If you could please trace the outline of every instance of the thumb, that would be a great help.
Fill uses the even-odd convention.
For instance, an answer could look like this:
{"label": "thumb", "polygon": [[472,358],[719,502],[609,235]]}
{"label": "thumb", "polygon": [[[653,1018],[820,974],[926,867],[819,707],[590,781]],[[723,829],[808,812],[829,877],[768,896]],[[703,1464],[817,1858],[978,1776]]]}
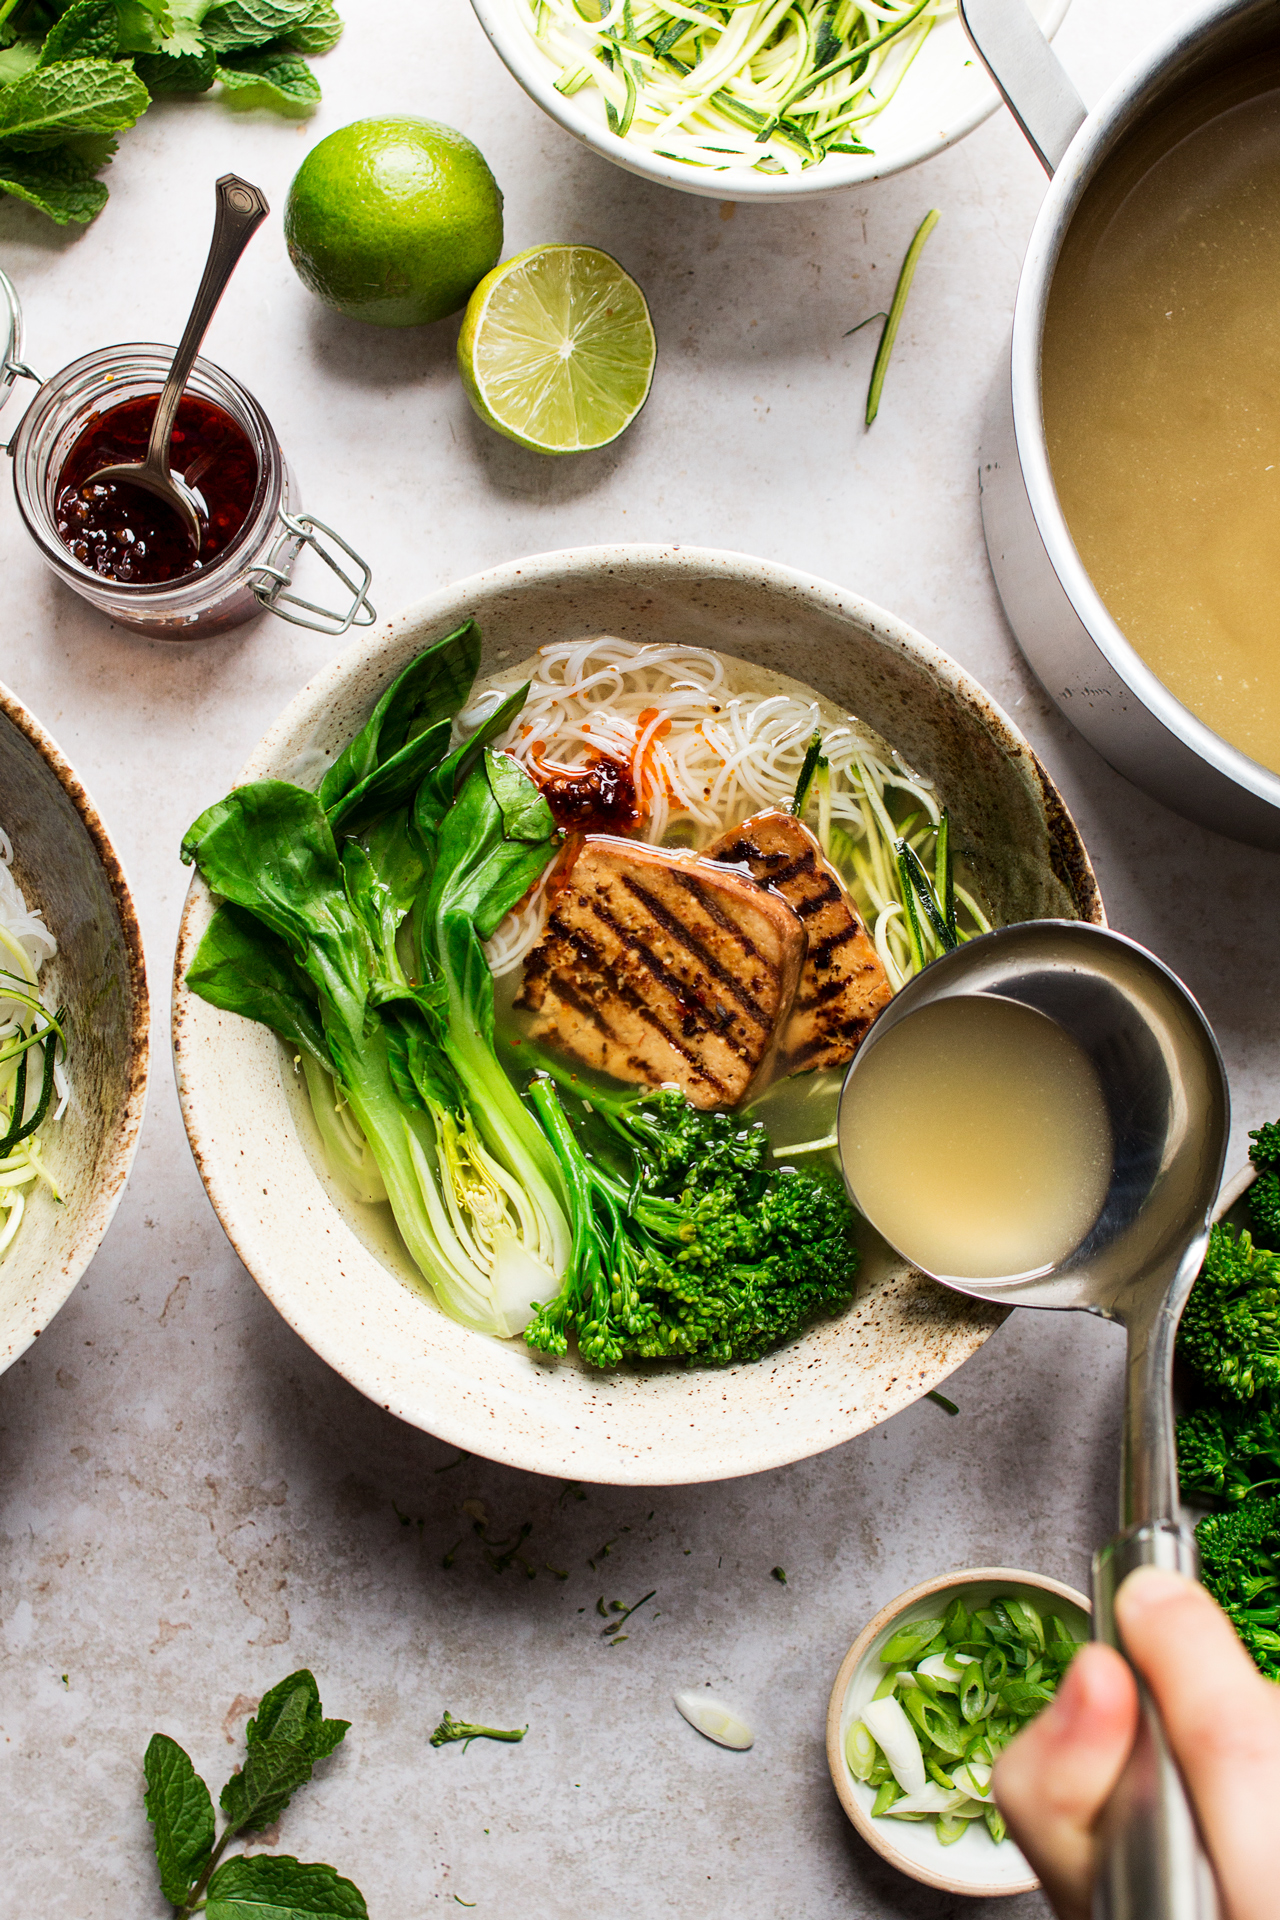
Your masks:
{"label": "thumb", "polygon": [[1115,1611],[1127,1653],[1148,1684],[1193,1804],[1232,1920],[1262,1920],[1275,1914],[1277,1870],[1276,1809],[1280,1802],[1280,1689],[1258,1673],[1225,1614],[1198,1584],[1175,1573],[1147,1567],[1130,1574],[1117,1591]]}
{"label": "thumb", "polygon": [[997,1759],[991,1788],[1013,1836],[1029,1860],[1061,1920],[1088,1920],[1094,1867],[1093,1825],[1112,1789],[1130,1749],[1137,1723],[1137,1691],[1127,1664],[1113,1649],[1099,1644],[1082,1645],[1063,1678],[1053,1702],[1017,1736]]}

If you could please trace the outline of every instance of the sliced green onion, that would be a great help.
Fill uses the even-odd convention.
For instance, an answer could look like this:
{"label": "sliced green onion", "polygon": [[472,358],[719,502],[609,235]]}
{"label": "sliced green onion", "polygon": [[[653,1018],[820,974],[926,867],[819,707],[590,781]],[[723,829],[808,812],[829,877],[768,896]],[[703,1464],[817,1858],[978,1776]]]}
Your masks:
{"label": "sliced green onion", "polygon": [[845,1743],[845,1755],[850,1771],[856,1779],[867,1783],[881,1756],[879,1746],[863,1721],[859,1719],[849,1728]]}
{"label": "sliced green onion", "polygon": [[882,1817],[888,1813],[896,1801],[903,1797],[901,1789],[895,1779],[891,1778],[879,1786],[872,1808],[873,1817]]}
{"label": "sliced green onion", "polygon": [[908,1796],[923,1792],[926,1782],[924,1760],[917,1734],[900,1701],[893,1695],[868,1702],[862,1711],[862,1719],[884,1754],[899,1784]]}
{"label": "sliced green onion", "polygon": [[[932,1823],[940,1844],[951,1845],[980,1820],[997,1846],[1006,1837],[1005,1823],[990,1799],[992,1771],[996,1755],[1053,1697],[1058,1677],[1077,1642],[1058,1616],[1043,1614],[1030,1600],[1018,1595],[999,1595],[970,1615],[959,1593],[950,1600],[942,1620],[908,1621],[889,1637],[879,1657],[889,1670],[861,1715],[866,1736],[847,1735],[846,1755],[852,1775],[869,1786],[878,1786],[872,1811],[875,1816]],[[897,1788],[878,1773],[887,1761]]]}
{"label": "sliced green onion", "polygon": [[939,1619],[925,1619],[906,1623],[894,1633],[879,1654],[880,1663],[887,1666],[913,1666],[943,1631],[943,1621]]}

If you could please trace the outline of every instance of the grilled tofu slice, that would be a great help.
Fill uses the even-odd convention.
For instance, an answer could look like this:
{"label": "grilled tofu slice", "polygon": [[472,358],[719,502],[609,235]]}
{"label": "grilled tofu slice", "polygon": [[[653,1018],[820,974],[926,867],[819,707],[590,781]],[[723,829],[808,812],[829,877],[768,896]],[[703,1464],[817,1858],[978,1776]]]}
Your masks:
{"label": "grilled tofu slice", "polygon": [[744,1097],[791,1008],[804,960],[807,939],[801,921],[782,898],[712,862],[608,836],[589,836],[555,899],[542,940],[526,959],[524,981],[517,1004],[541,1015],[535,1033],[551,1036],[573,1057],[624,1082],[652,1086],[675,1083],[698,1108],[733,1107]]}
{"label": "grilled tofu slice", "polygon": [[798,990],[774,1062],[779,1075],[838,1066],[848,1063],[873,1019],[893,995],[887,975],[866,927],[834,870],[824,859],[815,836],[798,820],[782,810],[769,809],[752,816],[708,846],[702,857],[742,868],[783,896],[805,925],[809,946]]}

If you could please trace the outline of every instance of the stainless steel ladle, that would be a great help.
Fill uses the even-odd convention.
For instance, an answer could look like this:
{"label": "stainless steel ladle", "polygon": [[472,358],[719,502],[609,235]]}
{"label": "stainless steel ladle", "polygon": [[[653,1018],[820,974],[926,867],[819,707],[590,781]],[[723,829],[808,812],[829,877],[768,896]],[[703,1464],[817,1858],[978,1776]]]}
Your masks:
{"label": "stainless steel ladle", "polygon": [[[1172,1405],[1172,1370],[1177,1322],[1203,1259],[1225,1157],[1230,1100],[1217,1042],[1196,1003],[1173,974],[1145,950],[1121,936],[1083,923],[1041,920],[977,938],[933,963],[904,987],[877,1020],[850,1069],[845,1092],[872,1051],[903,1019],[945,998],[990,994],[1046,1013],[1074,1039],[1097,1070],[1113,1132],[1113,1161],[1107,1199],[1088,1236],[1058,1267],[1011,1281],[977,1281],[940,1274],[931,1276],[962,1293],[1007,1305],[1088,1311],[1124,1324],[1128,1342],[1121,1478],[1121,1531],[1094,1557],[1094,1636],[1124,1651],[1114,1619],[1114,1596],[1122,1578],[1139,1565],[1156,1565],[1196,1576],[1198,1559],[1193,1535],[1181,1520]],[[1171,1758],[1153,1702],[1139,1679],[1141,1711],[1137,1740],[1103,1818],[1095,1920],[1215,1920],[1219,1910],[1216,1886],[1179,1773]]]}
{"label": "stainless steel ladle", "polygon": [[128,484],[144,489],[168,504],[179,517],[197,553],[201,543],[201,521],[208,517],[202,497],[170,468],[170,445],[177,409],[205,334],[222,295],[250,237],[270,210],[260,189],[231,173],[217,179],[215,224],[207,260],[196,298],[163,388],[150,431],[143,462],[107,465],[90,474],[81,486],[110,482]]}

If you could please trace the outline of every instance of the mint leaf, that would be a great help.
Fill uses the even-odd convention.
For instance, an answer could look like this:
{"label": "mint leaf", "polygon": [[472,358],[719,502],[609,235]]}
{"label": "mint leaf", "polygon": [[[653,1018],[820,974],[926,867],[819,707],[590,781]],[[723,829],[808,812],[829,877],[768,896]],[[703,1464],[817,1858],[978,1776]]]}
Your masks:
{"label": "mint leaf", "polygon": [[0,92],[0,145],[31,152],[58,146],[69,134],[81,132],[108,133],[133,124],[149,103],[149,94],[129,64],[95,59],[78,59],[34,70]]}
{"label": "mint leaf", "polygon": [[32,205],[61,226],[71,221],[86,223],[95,217],[109,197],[106,186],[94,178],[93,167],[67,148],[39,154],[24,155],[5,151],[0,147],[0,190]]}
{"label": "mint leaf", "polygon": [[213,85],[217,74],[217,59],[210,49],[198,53],[138,55],[134,63],[136,72],[153,97],[200,93],[208,91]]}
{"label": "mint leaf", "polygon": [[309,1726],[312,1720],[319,1721],[322,1711],[317,1683],[309,1670],[303,1668],[288,1676],[263,1696],[256,1713],[246,1726],[246,1741],[250,1748],[260,1742],[271,1739],[304,1744],[309,1748]]}
{"label": "mint leaf", "polygon": [[336,1719],[325,1719],[312,1729],[311,1738],[311,1752],[313,1763],[329,1756],[343,1741],[351,1723]]}
{"label": "mint leaf", "polygon": [[46,67],[57,62],[80,58],[113,59],[120,48],[119,14],[114,0],[77,0],[54,25],[47,35],[37,65]]}
{"label": "mint leaf", "polygon": [[287,1806],[294,1792],[310,1779],[312,1772],[311,1751],[305,1741],[287,1738],[265,1738],[250,1744],[243,1771],[232,1776],[223,1789],[219,1802],[233,1831],[259,1832],[275,1822]]}
{"label": "mint leaf", "polygon": [[343,23],[331,0],[319,0],[304,22],[285,33],[280,45],[298,53],[312,56],[326,54],[338,43],[343,31]]}
{"label": "mint leaf", "polygon": [[325,1864],[300,1862],[289,1856],[258,1855],[231,1859],[219,1867],[209,1881],[206,1920],[368,1920],[367,1906],[358,1888]]}
{"label": "mint leaf", "polygon": [[246,1740],[250,1747],[267,1738],[302,1742],[313,1762],[327,1756],[340,1744],[351,1723],[340,1720],[325,1720],[317,1684],[310,1670],[302,1669],[289,1676],[263,1696],[256,1714],[246,1728]]}
{"label": "mint leaf", "polygon": [[210,1793],[185,1751],[169,1737],[156,1733],[149,1743],[143,1762],[147,1788],[144,1804],[152,1827],[162,1892],[174,1906],[184,1905],[192,1885],[208,1862],[215,1836],[215,1817]]}
{"label": "mint leaf", "polygon": [[85,163],[92,172],[99,172],[114,156],[118,150],[118,143],[111,134],[83,133],[69,136],[62,148],[54,150],[44,157],[55,159],[62,153],[70,153]]}
{"label": "mint leaf", "polygon": [[262,47],[306,23],[315,7],[315,0],[225,0],[204,14],[202,28],[206,43],[220,53]]}
{"label": "mint leaf", "polygon": [[304,60],[294,53],[267,51],[231,54],[217,69],[217,78],[223,84],[227,104],[238,110],[265,109],[296,118],[310,116],[321,99],[321,88]]}
{"label": "mint leaf", "polygon": [[41,41],[29,39],[17,39],[0,54],[0,87],[7,86],[40,64]]}

